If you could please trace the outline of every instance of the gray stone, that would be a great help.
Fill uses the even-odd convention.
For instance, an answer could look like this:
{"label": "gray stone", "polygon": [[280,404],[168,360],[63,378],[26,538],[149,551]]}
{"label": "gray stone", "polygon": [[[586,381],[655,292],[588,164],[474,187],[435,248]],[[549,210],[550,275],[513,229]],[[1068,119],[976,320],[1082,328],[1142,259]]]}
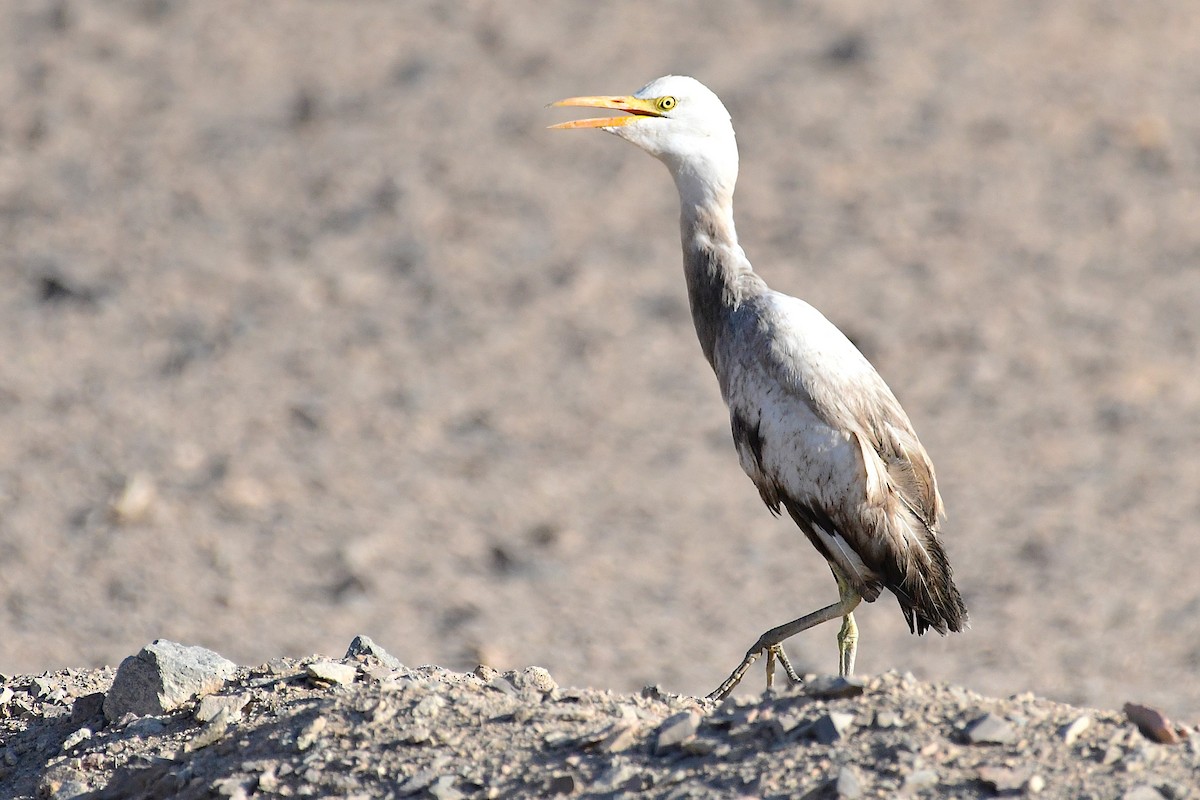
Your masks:
{"label": "gray stone", "polygon": [[316,681],[327,684],[348,685],[355,681],[358,671],[356,666],[327,660],[323,660],[307,664],[306,673],[308,677]]}
{"label": "gray stone", "polygon": [[913,772],[906,776],[904,783],[904,790],[910,792],[914,792],[932,788],[938,785],[939,777],[937,772],[931,769],[922,769]]}
{"label": "gray stone", "polygon": [[854,714],[840,712],[829,712],[821,717],[812,725],[810,733],[821,744],[831,744],[841,739],[846,733],[854,721]]}
{"label": "gray stone", "polygon": [[130,713],[121,718],[126,722],[123,732],[127,735],[143,738],[148,738],[162,734],[166,729],[166,723],[157,717],[138,717],[134,714]]}
{"label": "gray stone", "polygon": [[977,773],[980,781],[993,791],[1003,793],[1017,790],[1024,786],[1029,774],[1027,769],[1021,770],[1007,767],[991,765],[985,765],[978,768]]}
{"label": "gray stone", "polygon": [[804,693],[809,697],[825,699],[845,698],[862,695],[864,691],[864,683],[860,678],[829,675],[819,675],[807,681],[804,686]]}
{"label": "gray stone", "polygon": [[63,742],[61,748],[64,752],[69,751],[84,741],[92,737],[93,732],[90,728],[84,727],[78,729],[68,736]]}
{"label": "gray stone", "polygon": [[1086,715],[1082,715],[1067,725],[1062,727],[1059,732],[1067,746],[1073,745],[1080,735],[1090,727],[1092,720],[1090,716]]}
{"label": "gray stone", "polygon": [[1165,800],[1165,796],[1154,787],[1149,785],[1139,785],[1122,794],[1122,800]]}
{"label": "gray stone", "polygon": [[431,719],[435,718],[446,705],[445,699],[440,694],[429,694],[417,702],[412,708],[411,713],[414,718],[426,718]]}
{"label": "gray stone", "polygon": [[297,750],[304,751],[308,749],[317,742],[321,735],[328,725],[327,719],[323,716],[316,716],[298,735],[296,741]]}
{"label": "gray stone", "polygon": [[230,715],[228,709],[222,708],[215,717],[205,724],[199,732],[184,744],[183,750],[188,753],[197,751],[218,742],[223,738],[229,727]]}
{"label": "gray stone", "polygon": [[504,673],[504,677],[517,689],[522,692],[534,692],[542,694],[550,694],[557,690],[558,686],[548,671],[543,667],[530,666],[519,672],[511,671]]}
{"label": "gray stone", "polygon": [[1157,782],[1157,790],[1168,800],[1184,800],[1191,794],[1191,790],[1185,785],[1169,780]]}
{"label": "gray stone", "polygon": [[463,793],[455,787],[456,776],[452,775],[441,775],[425,790],[437,800],[459,800],[464,797]]}
{"label": "gray stone", "polygon": [[902,722],[898,714],[892,711],[885,710],[876,712],[874,719],[875,726],[879,728],[891,728],[902,727]]}
{"label": "gray stone", "polygon": [[101,691],[76,698],[72,705],[70,718],[73,725],[82,726],[102,716],[103,710],[104,695]]}
{"label": "gray stone", "polygon": [[119,667],[112,686],[106,694],[103,706],[104,715],[111,721],[117,721],[128,712],[142,716],[163,714],[179,707],[193,698],[219,691],[236,672],[237,667],[234,663],[203,647],[184,645],[164,640],[156,640],[138,653],[125,659]]}
{"label": "gray stone", "polygon": [[37,796],[47,798],[51,800],[69,800],[86,794],[89,790],[86,777],[80,770],[68,765],[58,765],[47,770],[43,775],[38,785]]}
{"label": "gray stone", "polygon": [[250,699],[250,693],[241,693],[236,695],[209,695],[202,698],[198,704],[194,716],[197,721],[204,723],[208,722],[215,718],[222,710],[228,714],[229,719],[234,720],[240,717],[242,711]]}
{"label": "gray stone", "polygon": [[637,725],[618,721],[605,731],[605,735],[597,745],[603,752],[614,753],[623,752],[635,744],[637,740],[638,729]]}
{"label": "gray stone", "polygon": [[837,797],[847,800],[855,800],[863,795],[862,780],[857,770],[850,766],[841,766],[834,784]]}
{"label": "gray stone", "polygon": [[518,696],[519,692],[512,682],[503,676],[495,676],[487,683],[487,688],[497,691],[507,696],[514,697]]}
{"label": "gray stone", "polygon": [[656,752],[660,753],[677,746],[697,733],[701,718],[699,714],[693,711],[683,711],[669,717],[660,725],[656,732],[655,747]]}
{"label": "gray stone", "polygon": [[973,744],[1007,744],[1016,740],[1016,733],[1011,723],[1002,717],[993,713],[988,713],[974,721],[966,730],[966,735],[969,742]]}
{"label": "gray stone", "polygon": [[552,778],[547,788],[548,794],[553,795],[570,795],[575,793],[579,787],[579,783],[573,775],[567,774],[563,774]]}
{"label": "gray stone", "polygon": [[361,656],[368,656],[373,657],[392,670],[401,670],[405,667],[400,661],[374,642],[371,638],[364,635],[357,635],[350,644],[346,653],[345,658],[349,659]]}

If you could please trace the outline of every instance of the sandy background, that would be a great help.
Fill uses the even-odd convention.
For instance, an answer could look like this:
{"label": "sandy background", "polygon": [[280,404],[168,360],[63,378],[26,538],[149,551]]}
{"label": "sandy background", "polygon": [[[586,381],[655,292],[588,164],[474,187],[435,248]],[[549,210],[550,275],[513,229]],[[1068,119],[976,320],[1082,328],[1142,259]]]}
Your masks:
{"label": "sandy background", "polygon": [[[666,170],[629,146],[596,132],[545,132],[566,115],[542,106],[573,93],[628,93],[661,73],[693,73],[721,95],[733,113],[743,154],[738,228],[751,260],[774,287],[805,297],[851,334],[896,390],[936,462],[950,516],[944,531],[974,629],[947,639],[911,637],[890,600],[862,610],[859,671],[904,670],[995,694],[1032,690],[1060,700],[1115,707],[1128,698],[1160,705],[1177,718],[1200,715],[1200,492],[1200,20],[1191,3],[815,2],[604,4],[128,0],[0,4],[0,672],[115,663],[156,636],[205,645],[240,663],[340,649],[356,632],[368,633],[407,664],[547,666],[561,684],[708,692],[762,630],[834,599],[829,571],[789,522],[772,519],[737,466],[723,406],[692,333],[679,266],[676,198]],[[834,668],[833,627],[802,635],[790,648],[801,670]]]}

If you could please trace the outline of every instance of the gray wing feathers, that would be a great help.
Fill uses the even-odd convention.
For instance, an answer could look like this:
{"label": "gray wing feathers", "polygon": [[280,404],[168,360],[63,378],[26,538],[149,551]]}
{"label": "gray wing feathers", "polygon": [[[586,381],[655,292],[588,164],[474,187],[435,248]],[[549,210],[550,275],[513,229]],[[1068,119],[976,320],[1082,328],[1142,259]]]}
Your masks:
{"label": "gray wing feathers", "polygon": [[[753,325],[741,325],[739,339],[713,362],[733,419],[734,437],[745,468],[773,512],[783,505],[821,553],[847,576],[866,599],[874,599],[884,586],[896,596],[911,628],[919,633],[929,628],[959,631],[966,625],[966,609],[952,580],[950,567],[937,533],[943,507],[932,464],[903,409],[877,372],[843,335],[807,304],[785,297],[786,304],[754,309]],[[851,443],[855,457],[839,460],[836,447],[823,448],[829,438]],[[783,452],[779,448],[802,448],[814,442],[816,453]],[[764,425],[764,414],[771,415],[771,425]],[[787,469],[799,462],[805,469]]]}

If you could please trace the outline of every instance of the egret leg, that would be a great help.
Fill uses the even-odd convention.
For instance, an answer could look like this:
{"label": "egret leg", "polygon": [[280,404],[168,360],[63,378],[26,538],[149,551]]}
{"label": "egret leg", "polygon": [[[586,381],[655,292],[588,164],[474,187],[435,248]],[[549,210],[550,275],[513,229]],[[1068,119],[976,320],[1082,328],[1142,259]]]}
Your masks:
{"label": "egret leg", "polygon": [[839,587],[839,593],[843,604],[848,605],[851,611],[844,615],[842,625],[837,637],[839,650],[839,674],[843,677],[847,677],[853,674],[858,640],[858,629],[851,610],[857,606],[861,599],[858,594],[841,575],[834,571]]}
{"label": "egret leg", "polygon": [[776,662],[782,666],[788,679],[789,685],[793,686],[802,682],[787,656],[780,643],[766,650],[766,684],[769,689],[774,683]]}
{"label": "egret leg", "polygon": [[844,616],[843,623],[838,635],[839,655],[839,676],[848,677],[853,674],[856,654],[858,634],[857,626],[851,613]]}
{"label": "egret leg", "polygon": [[789,681],[789,685],[796,685],[803,682],[792,665],[783,648],[782,643],[774,647],[779,664],[783,667],[786,675]]}
{"label": "egret leg", "polygon": [[851,590],[849,594],[843,592],[839,601],[802,617],[774,628],[761,635],[758,640],[747,652],[742,662],[719,687],[707,696],[708,701],[719,702],[729,695],[740,682],[748,670],[759,657],[769,652],[774,652],[774,659],[779,657],[781,643],[792,636],[815,626],[850,614],[860,601],[858,595]]}

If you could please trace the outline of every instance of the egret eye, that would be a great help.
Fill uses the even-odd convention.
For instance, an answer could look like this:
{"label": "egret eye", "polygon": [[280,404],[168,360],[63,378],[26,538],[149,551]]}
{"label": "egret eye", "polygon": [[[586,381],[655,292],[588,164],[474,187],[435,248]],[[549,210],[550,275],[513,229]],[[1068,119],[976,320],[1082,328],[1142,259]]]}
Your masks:
{"label": "egret eye", "polygon": [[657,102],[657,106],[660,111],[669,111],[675,107],[677,102],[675,98],[670,96],[660,98]]}

